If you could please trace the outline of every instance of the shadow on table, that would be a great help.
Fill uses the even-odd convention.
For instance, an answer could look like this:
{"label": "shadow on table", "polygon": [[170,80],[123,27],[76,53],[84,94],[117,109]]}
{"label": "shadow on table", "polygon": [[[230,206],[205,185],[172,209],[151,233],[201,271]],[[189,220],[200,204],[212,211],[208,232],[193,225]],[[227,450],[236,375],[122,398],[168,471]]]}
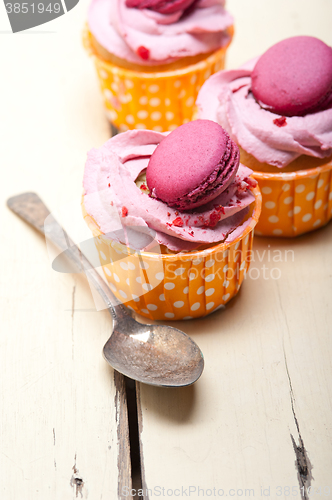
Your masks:
{"label": "shadow on table", "polygon": [[[192,416],[197,400],[196,396],[197,392],[195,384],[186,387],[170,388],[148,386],[149,398],[149,407],[143,409],[155,414],[156,418],[173,422],[179,425],[189,422]],[[139,404],[144,405],[144,400],[141,399]]]}

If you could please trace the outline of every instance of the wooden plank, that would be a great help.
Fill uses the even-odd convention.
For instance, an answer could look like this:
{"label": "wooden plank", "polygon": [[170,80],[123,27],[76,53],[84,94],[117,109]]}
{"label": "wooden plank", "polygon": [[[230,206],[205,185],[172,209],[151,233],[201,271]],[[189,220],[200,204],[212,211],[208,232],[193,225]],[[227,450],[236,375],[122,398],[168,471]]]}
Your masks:
{"label": "wooden plank", "polygon": [[[101,349],[110,332],[111,320],[107,313],[95,311],[88,287],[81,276],[56,274],[51,270],[42,238],[12,215],[5,212],[4,217],[10,224],[5,234],[12,233],[14,246],[7,247],[8,255],[2,255],[2,299],[3,305],[1,349],[2,383],[2,438],[1,457],[3,477],[3,498],[70,498],[72,492],[86,498],[90,495],[117,495],[119,485],[130,485],[130,470],[125,392],[122,378],[118,375],[114,382],[114,372],[101,357]],[[25,243],[17,245],[17,240]]]}
{"label": "wooden plank", "polygon": [[[29,190],[38,192],[51,210],[73,206],[79,211],[83,171],[87,150],[105,142],[109,136],[109,127],[103,113],[102,102],[92,64],[82,48],[80,32],[84,24],[88,2],[83,1],[67,15],[46,26],[26,34],[6,35],[6,43],[1,46],[2,71],[5,76],[1,81],[2,110],[1,131],[2,140],[1,165],[4,181],[0,185],[2,236],[0,267],[1,337],[0,363],[1,369],[1,406],[0,495],[3,500],[21,499],[122,498],[121,488],[131,486],[126,396],[122,376],[116,375],[102,357],[102,348],[111,331],[111,318],[106,311],[97,312],[85,276],[54,273],[43,238],[7,209],[4,202],[10,196]],[[66,217],[70,223],[73,214],[67,210]]]}
{"label": "wooden plank", "polygon": [[[253,267],[239,295],[226,308],[205,319],[175,324],[193,337],[200,346],[205,356],[205,370],[201,378],[193,387],[171,390],[140,385],[141,444],[144,461],[146,487],[156,494],[158,487],[172,490],[193,487],[192,498],[198,498],[198,486],[206,493],[211,488],[221,489],[231,497],[233,489],[245,496],[245,489],[260,497],[262,487],[273,498],[287,498],[288,487],[299,495],[299,487],[331,488],[331,364],[331,335],[332,313],[330,309],[332,273],[332,225],[292,242],[293,254],[288,240],[256,238]],[[302,462],[302,479],[298,461]]]}
{"label": "wooden plank", "polygon": [[[293,240],[255,238],[255,251],[251,271],[238,295],[226,308],[204,319],[172,323],[193,337],[205,354],[205,369],[201,378],[193,387],[171,390],[140,386],[139,393],[141,453],[143,457],[145,498],[157,496],[201,498],[205,496],[292,498],[309,498],[313,494],[327,497],[332,494],[331,419],[331,323],[332,259],[331,254],[332,224],[316,232]],[[233,68],[258,55],[278,41],[289,36],[304,34],[316,36],[332,46],[332,34],[329,26],[332,15],[332,4],[323,0],[316,2],[314,8],[308,1],[284,0],[277,2],[228,0],[227,7],[236,19],[235,37],[227,56],[227,66]]]}

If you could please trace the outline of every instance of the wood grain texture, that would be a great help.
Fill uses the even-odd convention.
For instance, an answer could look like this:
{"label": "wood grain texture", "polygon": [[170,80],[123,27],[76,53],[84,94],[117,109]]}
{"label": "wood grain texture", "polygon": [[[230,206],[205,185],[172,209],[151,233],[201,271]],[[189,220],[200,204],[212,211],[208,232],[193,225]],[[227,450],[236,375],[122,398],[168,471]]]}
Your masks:
{"label": "wood grain texture", "polygon": [[[252,268],[238,296],[228,304],[224,311],[219,311],[204,319],[174,324],[193,337],[205,355],[205,371],[195,386],[169,391],[140,385],[141,431],[141,447],[144,459],[146,498],[171,495],[199,499],[203,496],[245,498],[249,497],[292,498],[329,498],[332,494],[332,430],[331,355],[332,311],[330,306],[332,295],[332,228],[331,224],[321,230],[292,240],[255,238]],[[235,36],[227,55],[227,67],[233,68],[258,55],[278,41],[289,36],[306,34],[319,37],[332,46],[332,36],[329,24],[332,17],[332,2],[320,0],[313,5],[306,0],[282,0],[277,2],[228,0],[227,7],[235,18]]]}
{"label": "wood grain texture", "polygon": [[127,498],[126,491],[130,490],[132,485],[129,436],[127,397],[124,376],[118,372],[114,370],[114,381],[116,389],[115,403],[115,407],[117,411],[116,416],[118,441],[119,445],[118,454],[118,488],[117,495],[120,500]]}
{"label": "wood grain texture", "polygon": [[117,493],[122,486],[131,486],[125,394],[121,377],[114,378],[114,373],[102,356],[102,348],[111,331],[111,316],[105,312],[97,310],[84,275],[54,273],[43,237],[22,221],[6,207],[6,198],[27,191],[36,191],[52,211],[65,207],[62,224],[72,223],[68,230],[78,242],[81,231],[67,206],[76,206],[79,215],[83,171],[87,150],[100,145],[108,139],[110,130],[103,113],[102,102],[92,63],[84,52],[81,42],[81,30],[84,24],[88,2],[82,0],[70,13],[45,26],[36,28],[36,33],[0,34],[4,43],[0,46],[3,76],[1,83],[1,171],[5,181],[0,184],[1,205],[0,296],[1,313],[0,354],[1,379],[0,428],[0,496],[2,500],[62,500],[80,498],[100,499],[121,498]]}
{"label": "wood grain texture", "polygon": [[[127,418],[123,382],[102,359],[101,350],[110,333],[109,314],[97,311],[84,276],[53,273],[43,239],[10,212],[5,205],[7,197],[29,190],[38,192],[51,210],[78,203],[81,198],[83,167],[88,149],[102,145],[110,135],[92,63],[83,51],[80,35],[89,1],[82,0],[70,13],[31,34],[3,35],[6,43],[0,45],[2,67],[1,92],[1,171],[5,180],[0,184],[1,204],[0,296],[2,325],[0,337],[1,405],[0,491],[2,500],[62,500],[79,498],[106,499],[121,498],[123,485],[130,488]],[[248,496],[292,499],[292,487],[298,494],[300,486],[317,488],[315,498],[329,498],[317,489],[331,486],[331,324],[332,224],[316,232],[294,240],[256,239],[254,268],[260,272],[249,275],[239,295],[224,309],[205,319],[175,324],[194,338],[205,354],[206,367],[202,378],[194,386],[182,389],[162,389],[140,386],[139,393],[142,480],[144,489],[163,488],[172,490],[193,487],[191,498],[203,498],[197,488],[236,492],[238,498]],[[298,34],[315,35],[332,45],[331,0],[281,0],[277,2],[262,0],[228,0],[228,8],[236,18],[236,34],[228,54],[228,67],[235,67],[260,53],[282,38]],[[70,224],[68,231],[79,240],[80,229],[66,211],[61,223]],[[282,262],[270,261],[272,251],[281,251]],[[268,274],[276,268],[282,272],[277,280]],[[8,30],[7,20],[0,17],[2,31]],[[303,498],[313,498],[304,491]]]}
{"label": "wood grain texture", "polygon": [[[257,238],[252,269],[240,293],[226,308],[204,319],[176,324],[197,341],[205,356],[205,370],[201,378],[193,387],[171,390],[140,386],[141,425],[141,443],[144,459],[146,486],[153,491],[158,487],[172,490],[193,487],[205,489],[219,488],[231,495],[231,490],[253,490],[256,496],[261,496],[261,488],[269,490],[272,498],[278,498],[279,487],[294,489],[300,499],[300,486],[331,487],[331,363],[331,334],[332,314],[330,305],[332,285],[332,225],[294,241]],[[192,498],[199,498],[197,489],[192,494]],[[281,498],[286,498],[287,494],[282,490]]]}

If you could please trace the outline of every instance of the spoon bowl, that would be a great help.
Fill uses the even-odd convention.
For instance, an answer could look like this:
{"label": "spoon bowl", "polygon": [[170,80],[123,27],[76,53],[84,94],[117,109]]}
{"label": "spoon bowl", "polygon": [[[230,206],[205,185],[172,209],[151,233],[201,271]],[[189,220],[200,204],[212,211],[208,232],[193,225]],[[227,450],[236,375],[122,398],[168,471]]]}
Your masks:
{"label": "spoon bowl", "polygon": [[[201,376],[204,366],[204,361],[202,353],[196,343],[185,333],[173,327],[165,325],[151,325],[142,324],[136,321],[114,295],[106,283],[64,230],[53,217],[38,195],[34,193],[23,193],[7,200],[8,207],[23,219],[34,227],[66,254],[70,261],[80,272],[84,271],[89,278],[90,282],[100,294],[113,318],[113,333],[104,346],[103,353],[106,360],[112,367],[121,373],[135,380],[152,385],[171,387],[187,386],[195,382]],[[47,223],[44,227],[44,222],[47,217]]]}
{"label": "spoon bowl", "polygon": [[104,346],[103,353],[109,364],[122,373],[135,380],[153,385],[176,387],[190,385],[198,379],[203,371],[204,361],[200,350],[195,342],[183,332],[173,327],[162,325],[141,324],[129,317],[115,323],[113,333]]}

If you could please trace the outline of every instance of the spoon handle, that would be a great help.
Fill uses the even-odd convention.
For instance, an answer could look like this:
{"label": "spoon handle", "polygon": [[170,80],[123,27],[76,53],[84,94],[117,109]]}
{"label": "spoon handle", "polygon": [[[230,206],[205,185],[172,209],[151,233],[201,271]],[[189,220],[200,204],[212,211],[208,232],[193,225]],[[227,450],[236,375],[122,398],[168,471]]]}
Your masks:
{"label": "spoon handle", "polygon": [[[77,246],[70,238],[66,232],[53,217],[46,206],[36,193],[28,192],[9,198],[7,202],[8,207],[14,212],[44,235],[61,250],[66,252],[66,256],[71,260],[80,271],[84,270],[95,288],[98,291],[115,320],[130,316],[129,314],[115,296],[102,278]],[[48,216],[47,227],[44,226],[44,221]]]}

